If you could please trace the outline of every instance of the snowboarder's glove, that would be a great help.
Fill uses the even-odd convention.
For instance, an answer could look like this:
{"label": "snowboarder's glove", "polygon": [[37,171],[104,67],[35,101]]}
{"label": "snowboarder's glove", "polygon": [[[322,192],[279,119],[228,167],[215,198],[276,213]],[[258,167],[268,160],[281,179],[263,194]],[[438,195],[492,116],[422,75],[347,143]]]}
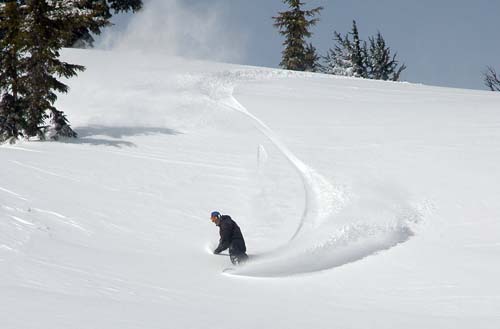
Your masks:
{"label": "snowboarder's glove", "polygon": [[217,248],[216,251],[215,249],[213,253],[216,254],[220,254],[220,252]]}

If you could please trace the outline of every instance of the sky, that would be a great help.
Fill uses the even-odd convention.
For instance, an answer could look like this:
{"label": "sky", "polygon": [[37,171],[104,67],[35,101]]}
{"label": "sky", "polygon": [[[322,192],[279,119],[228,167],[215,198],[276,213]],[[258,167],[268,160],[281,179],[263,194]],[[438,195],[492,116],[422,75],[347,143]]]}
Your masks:
{"label": "sky", "polygon": [[[352,20],[356,20],[362,38],[366,39],[380,31],[393,51],[397,52],[399,60],[408,67],[402,76],[402,80],[432,85],[473,89],[486,89],[483,82],[483,73],[489,64],[500,71],[500,0],[304,0],[306,9],[318,6],[324,7],[318,24],[312,30],[314,34],[311,40],[321,54],[325,54],[329,47],[333,47],[333,31],[347,33],[352,25]],[[274,27],[272,17],[287,7],[279,0],[146,0],[144,11],[139,14],[119,16],[115,20],[115,26],[109,29],[102,37],[107,47],[116,46],[116,34],[120,35],[124,45],[152,50],[168,50],[172,54],[258,66],[279,67],[283,40]]]}

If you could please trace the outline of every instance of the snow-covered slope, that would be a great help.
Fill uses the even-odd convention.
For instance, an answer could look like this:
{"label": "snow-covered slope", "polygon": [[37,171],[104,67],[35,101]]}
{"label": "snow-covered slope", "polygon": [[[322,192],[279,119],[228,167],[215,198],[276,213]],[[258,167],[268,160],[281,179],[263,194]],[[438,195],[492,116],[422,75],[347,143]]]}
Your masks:
{"label": "snow-covered slope", "polygon": [[[343,78],[169,58],[148,54],[74,50],[64,53],[68,60],[87,65],[87,71],[70,82],[72,93],[60,97],[59,106],[66,111],[81,139],[73,142],[24,142],[0,147],[0,328],[247,328],[497,328],[500,324],[500,262],[500,184],[500,96],[492,93]],[[208,218],[213,209],[229,214],[241,225],[252,260],[247,266],[222,272],[231,267],[228,257],[211,255],[219,234]]]}

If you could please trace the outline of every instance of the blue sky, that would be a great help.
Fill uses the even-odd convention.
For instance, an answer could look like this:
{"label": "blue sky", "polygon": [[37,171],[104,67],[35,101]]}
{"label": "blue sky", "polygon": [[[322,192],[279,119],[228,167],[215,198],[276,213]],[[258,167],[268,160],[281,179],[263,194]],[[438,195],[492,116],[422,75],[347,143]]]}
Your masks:
{"label": "blue sky", "polygon": [[[324,6],[318,25],[313,30],[314,34],[311,40],[322,55],[328,48],[333,46],[332,37],[334,29],[345,34],[351,27],[353,18],[357,21],[361,36],[366,39],[380,30],[391,48],[398,52],[398,58],[409,66],[403,75],[404,80],[425,84],[463,88],[484,89],[482,74],[488,64],[500,69],[500,0],[494,0],[334,0],[303,0],[308,8],[316,6]],[[237,62],[244,64],[272,67],[277,67],[280,61],[282,38],[273,27],[271,17],[287,7],[279,0],[177,0],[185,7],[200,11],[204,8],[217,8],[219,15],[218,23],[222,30],[231,31],[231,38],[244,40],[243,55]],[[129,17],[123,17],[116,22],[118,26],[126,24]]]}

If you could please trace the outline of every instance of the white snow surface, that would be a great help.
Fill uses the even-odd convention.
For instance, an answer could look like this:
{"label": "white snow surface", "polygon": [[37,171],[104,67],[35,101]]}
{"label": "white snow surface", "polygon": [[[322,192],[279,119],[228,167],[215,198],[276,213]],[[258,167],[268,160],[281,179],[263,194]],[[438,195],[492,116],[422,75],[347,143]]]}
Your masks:
{"label": "white snow surface", "polygon": [[[444,328],[500,328],[500,94],[399,83],[373,81],[197,61],[151,54],[111,51],[66,50],[65,59],[88,67],[80,77],[69,81],[71,93],[59,97],[58,106],[66,112],[80,139],[56,142],[25,142],[0,146],[0,328],[24,329],[83,328]],[[231,215],[244,231],[250,263],[234,269],[227,256],[211,254],[218,241],[218,229],[208,219],[213,209]]]}

